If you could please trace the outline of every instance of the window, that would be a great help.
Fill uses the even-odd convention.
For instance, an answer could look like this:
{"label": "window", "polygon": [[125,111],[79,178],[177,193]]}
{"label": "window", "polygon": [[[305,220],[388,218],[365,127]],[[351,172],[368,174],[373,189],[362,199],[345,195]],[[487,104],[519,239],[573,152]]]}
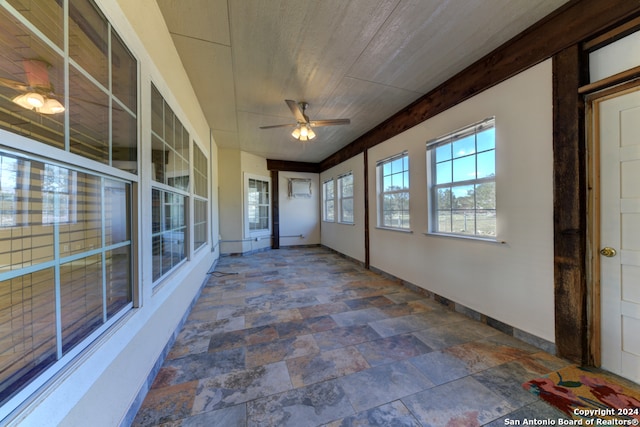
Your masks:
{"label": "window", "polygon": [[339,221],[343,223],[354,224],[354,204],[353,181],[353,175],[351,171],[349,173],[339,176],[337,181],[338,185],[339,211]]}
{"label": "window", "polygon": [[38,159],[0,151],[0,172],[1,194],[11,202],[3,206],[0,233],[0,310],[1,325],[0,352],[3,356],[0,374],[0,405],[60,360],[79,352],[94,332],[106,329],[123,309],[132,307],[132,243],[130,231],[131,183],[105,176],[77,170]]}
{"label": "window", "polygon": [[[186,259],[188,253],[187,212],[190,178],[189,150],[190,140],[188,132],[169,106],[153,83],[151,88],[152,128],[151,134],[152,140],[151,152],[152,170],[152,221],[153,281],[157,283]],[[197,190],[202,192],[202,171],[195,173]],[[194,216],[201,222],[202,205],[197,203],[194,207],[196,211]],[[202,159],[194,152],[194,158],[201,163]],[[201,232],[202,223],[196,232]],[[195,239],[203,239],[201,235]]]}
{"label": "window", "polygon": [[335,222],[335,191],[334,178],[328,180],[323,183],[323,220],[327,222]]}
{"label": "window", "polygon": [[377,165],[378,185],[378,192],[379,196],[378,205],[378,226],[383,228],[404,229],[409,229],[410,225],[409,196],[409,160],[407,151],[395,156],[379,161]]}
{"label": "window", "polygon": [[246,194],[246,221],[247,225],[246,230],[248,236],[257,236],[266,234],[270,234],[271,227],[270,226],[270,182],[268,178],[254,176],[246,174],[245,184]]}
{"label": "window", "polygon": [[208,190],[208,161],[204,154],[200,149],[197,144],[194,144],[193,164],[194,174],[194,249],[197,249],[207,243],[207,220],[208,202],[207,198]]}
{"label": "window", "polygon": [[429,182],[431,206],[430,215],[430,232],[437,233],[495,239],[496,235],[495,149],[495,119],[491,118],[429,142],[427,146],[428,165],[430,165]]}
{"label": "window", "polygon": [[[132,194],[138,168],[138,63],[93,0],[43,1],[6,0],[0,2],[0,76],[8,84],[0,85],[0,128],[2,132],[0,155],[0,320],[0,420],[24,402],[24,397],[36,391],[133,307],[134,297],[132,214]],[[24,146],[25,138],[56,148],[55,160],[42,158]]]}

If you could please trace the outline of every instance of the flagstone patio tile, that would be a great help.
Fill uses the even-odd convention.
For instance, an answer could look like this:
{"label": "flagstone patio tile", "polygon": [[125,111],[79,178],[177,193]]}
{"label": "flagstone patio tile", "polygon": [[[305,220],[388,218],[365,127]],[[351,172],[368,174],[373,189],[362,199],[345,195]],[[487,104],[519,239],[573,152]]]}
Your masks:
{"label": "flagstone patio tile", "polygon": [[316,426],[355,414],[345,392],[337,380],[329,380],[252,401],[247,404],[247,412],[248,426],[266,426],[291,427]]}

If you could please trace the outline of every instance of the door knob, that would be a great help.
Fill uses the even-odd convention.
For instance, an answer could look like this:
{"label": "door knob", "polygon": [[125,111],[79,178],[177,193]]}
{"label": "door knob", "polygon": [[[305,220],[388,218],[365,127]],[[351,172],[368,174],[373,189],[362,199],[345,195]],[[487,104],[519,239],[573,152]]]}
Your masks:
{"label": "door knob", "polygon": [[605,247],[600,250],[600,254],[607,257],[614,257],[617,253],[617,251],[613,248],[609,247]]}

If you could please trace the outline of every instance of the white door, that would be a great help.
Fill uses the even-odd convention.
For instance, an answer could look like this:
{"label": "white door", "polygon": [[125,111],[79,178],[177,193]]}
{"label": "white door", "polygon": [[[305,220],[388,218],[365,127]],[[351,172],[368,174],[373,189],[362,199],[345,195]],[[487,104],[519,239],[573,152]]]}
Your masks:
{"label": "white door", "polygon": [[640,383],[640,89],[597,102],[596,111],[599,131],[600,199],[600,246],[599,250],[601,293],[601,362],[602,368]]}

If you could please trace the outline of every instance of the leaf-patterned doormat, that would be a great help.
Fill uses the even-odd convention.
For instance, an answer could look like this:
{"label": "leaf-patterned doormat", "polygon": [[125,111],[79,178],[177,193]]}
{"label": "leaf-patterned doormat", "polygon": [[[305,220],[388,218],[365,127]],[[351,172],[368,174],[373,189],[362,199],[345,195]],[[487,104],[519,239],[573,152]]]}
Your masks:
{"label": "leaf-patterned doormat", "polygon": [[619,378],[595,368],[588,368],[572,365],[543,377],[534,379],[524,383],[523,387],[546,402],[557,408],[575,420],[583,420],[578,425],[640,425],[640,385]]}

